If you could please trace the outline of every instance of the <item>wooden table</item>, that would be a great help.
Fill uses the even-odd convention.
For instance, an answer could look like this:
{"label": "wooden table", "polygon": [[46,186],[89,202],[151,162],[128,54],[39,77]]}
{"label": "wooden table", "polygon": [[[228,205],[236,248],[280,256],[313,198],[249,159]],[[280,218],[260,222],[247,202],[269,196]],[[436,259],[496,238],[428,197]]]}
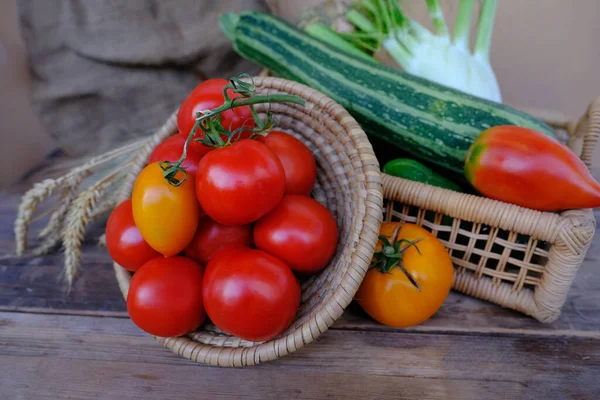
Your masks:
{"label": "wooden table", "polygon": [[600,392],[600,236],[596,238],[587,258],[576,279],[561,317],[554,323],[545,325],[518,313],[453,292],[440,311],[423,325],[408,329],[393,329],[374,323],[354,303],[334,326],[309,346],[282,359],[262,365],[240,369],[230,369],[202,366],[181,358],[162,347],[130,321],[106,249],[96,246],[95,240],[102,231],[102,223],[92,227],[84,251],[84,270],[67,296],[60,278],[62,259],[60,252],[40,258],[15,258],[12,226],[20,194],[31,186],[31,180],[0,191],[0,369],[0,399],[229,399],[236,398],[259,399],[464,399],[599,399]]}

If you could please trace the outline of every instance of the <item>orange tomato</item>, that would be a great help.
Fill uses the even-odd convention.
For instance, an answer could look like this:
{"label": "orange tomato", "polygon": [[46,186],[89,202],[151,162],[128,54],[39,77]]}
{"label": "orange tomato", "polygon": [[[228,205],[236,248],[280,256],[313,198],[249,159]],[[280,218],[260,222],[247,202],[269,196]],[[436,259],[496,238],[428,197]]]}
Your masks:
{"label": "orange tomato", "polygon": [[[376,247],[376,253],[373,260],[374,265],[367,273],[355,297],[363,309],[373,318],[381,324],[396,327],[406,327],[420,324],[432,316],[442,305],[450,291],[454,275],[451,259],[442,243],[429,232],[417,225],[393,222],[381,224],[380,235],[388,238],[388,243],[384,243],[380,240]],[[399,259],[399,265],[391,265]],[[392,238],[397,231],[397,239]],[[394,254],[398,254],[400,258],[394,258]]]}
{"label": "orange tomato", "polygon": [[[145,241],[154,249],[166,257],[173,256],[184,250],[191,241],[195,234],[200,214],[200,206],[196,199],[195,188],[195,177],[190,173],[181,185],[176,187],[170,184],[163,176],[163,171],[157,162],[145,167],[138,176],[135,182],[132,194],[132,208],[134,221]],[[179,171],[175,177],[179,179],[183,178],[183,172]]]}

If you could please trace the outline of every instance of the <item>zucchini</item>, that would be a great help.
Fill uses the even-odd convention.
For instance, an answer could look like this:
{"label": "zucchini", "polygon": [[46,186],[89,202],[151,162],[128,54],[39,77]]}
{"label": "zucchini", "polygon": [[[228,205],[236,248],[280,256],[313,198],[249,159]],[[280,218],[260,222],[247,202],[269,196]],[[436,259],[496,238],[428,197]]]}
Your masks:
{"label": "zucchini", "polygon": [[407,158],[399,158],[390,161],[385,164],[383,168],[383,172],[390,175],[402,178],[427,184],[434,186],[451,190],[458,192],[463,192],[463,189],[457,184],[435,172],[426,166],[415,160]]}
{"label": "zucchini", "polygon": [[377,136],[417,158],[461,174],[466,151],[481,132],[490,127],[500,125],[515,125],[527,127],[555,137],[551,128],[531,116],[501,104],[485,100],[399,71],[373,61],[366,60],[338,50],[323,42],[308,35],[282,20],[269,14],[249,11],[238,14],[224,14],[220,21],[221,28],[232,41],[235,51],[240,55],[268,69],[278,76],[305,84],[316,89],[337,101],[353,115],[368,135]]}

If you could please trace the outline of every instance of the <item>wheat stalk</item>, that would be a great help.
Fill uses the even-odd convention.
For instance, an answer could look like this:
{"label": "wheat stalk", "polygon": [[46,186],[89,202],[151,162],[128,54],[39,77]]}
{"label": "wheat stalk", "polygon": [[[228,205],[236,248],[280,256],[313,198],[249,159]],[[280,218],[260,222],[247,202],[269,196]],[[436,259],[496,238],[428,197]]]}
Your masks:
{"label": "wheat stalk", "polygon": [[51,216],[49,221],[46,226],[42,229],[38,235],[38,238],[43,238],[61,228],[68,209],[77,194],[77,190],[81,182],[91,171],[88,170],[76,175],[72,176],[68,183],[65,186],[62,191],[61,195],[57,201],[59,205],[56,211]]}
{"label": "wheat stalk", "polygon": [[[14,226],[16,246],[16,256],[23,256],[27,250],[29,225],[33,222],[33,217],[40,203],[44,202],[56,189],[63,188],[63,191],[58,201],[59,205],[53,213],[46,227],[40,232],[39,237],[46,237],[46,240],[33,250],[34,255],[45,254],[55,246],[60,240],[65,218],[76,196],[76,192],[84,178],[92,174],[92,170],[96,167],[123,155],[137,150],[141,147],[146,147],[152,138],[146,138],[91,158],[84,164],[73,169],[65,175],[55,179],[47,179],[36,184],[22,196]],[[125,163],[127,167],[131,166],[132,158]],[[124,166],[120,166],[117,170],[122,170]]]}
{"label": "wheat stalk", "polygon": [[51,195],[54,190],[62,185],[65,180],[57,179],[47,179],[41,182],[34,184],[33,188],[26,192],[22,197],[18,210],[17,217],[14,224],[14,230],[16,245],[16,252],[17,256],[23,256],[27,247],[27,235],[29,226],[40,202],[43,202],[47,197]]}
{"label": "wheat stalk", "polygon": [[74,278],[78,273],[81,262],[81,245],[83,241],[86,227],[92,219],[96,205],[100,201],[114,181],[123,178],[118,176],[122,171],[123,168],[119,168],[108,175],[93,185],[87,190],[81,193],[75,200],[67,215],[66,224],[63,235],[64,257],[65,261],[64,270],[69,289],[71,288]]}

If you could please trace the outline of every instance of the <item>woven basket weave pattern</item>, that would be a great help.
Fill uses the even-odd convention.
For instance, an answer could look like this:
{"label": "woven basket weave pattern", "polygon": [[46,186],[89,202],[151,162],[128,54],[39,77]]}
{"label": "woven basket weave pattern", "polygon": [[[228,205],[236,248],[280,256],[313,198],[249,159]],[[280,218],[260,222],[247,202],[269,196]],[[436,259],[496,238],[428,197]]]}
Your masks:
{"label": "woven basket weave pattern", "polygon": [[[317,180],[312,196],[328,207],[336,219],[339,230],[339,244],[335,257],[326,269],[302,284],[301,306],[295,321],[282,335],[268,342],[256,343],[245,341],[225,334],[213,326],[207,325],[187,337],[156,339],[174,352],[198,362],[221,366],[239,366],[256,364],[278,358],[305,346],[330,327],[351,301],[369,266],[377,238],[382,217],[381,207],[383,199],[379,165],[367,137],[353,118],[340,106],[332,100],[316,91],[303,85],[281,79],[268,78],[256,78],[255,84],[260,95],[275,92],[294,94],[304,98],[306,102],[304,106],[277,103],[268,106],[281,128],[299,138],[313,151],[317,164]],[[165,138],[176,132],[176,116],[174,113],[145,148],[140,151],[136,163],[122,189],[121,200],[129,199],[135,178],[144,166],[152,149]],[[115,270],[122,293],[126,297],[131,275],[115,263]],[[259,105],[256,110],[263,115],[267,110],[265,105]]]}
{"label": "woven basket weave pattern", "polygon": [[[595,230],[595,219],[591,210],[571,210],[560,213],[540,212],[472,195],[463,194],[395,177],[384,175],[383,179],[385,203],[384,208],[386,222],[394,220],[414,223],[424,226],[440,239],[449,251],[455,266],[456,273],[453,288],[457,291],[523,312],[543,322],[551,322],[558,318],[578,269],[581,265],[592,240]],[[558,130],[567,132],[567,144],[589,167],[595,146],[600,136],[600,98],[591,104],[586,113],[578,122],[561,121],[547,121]]]}

